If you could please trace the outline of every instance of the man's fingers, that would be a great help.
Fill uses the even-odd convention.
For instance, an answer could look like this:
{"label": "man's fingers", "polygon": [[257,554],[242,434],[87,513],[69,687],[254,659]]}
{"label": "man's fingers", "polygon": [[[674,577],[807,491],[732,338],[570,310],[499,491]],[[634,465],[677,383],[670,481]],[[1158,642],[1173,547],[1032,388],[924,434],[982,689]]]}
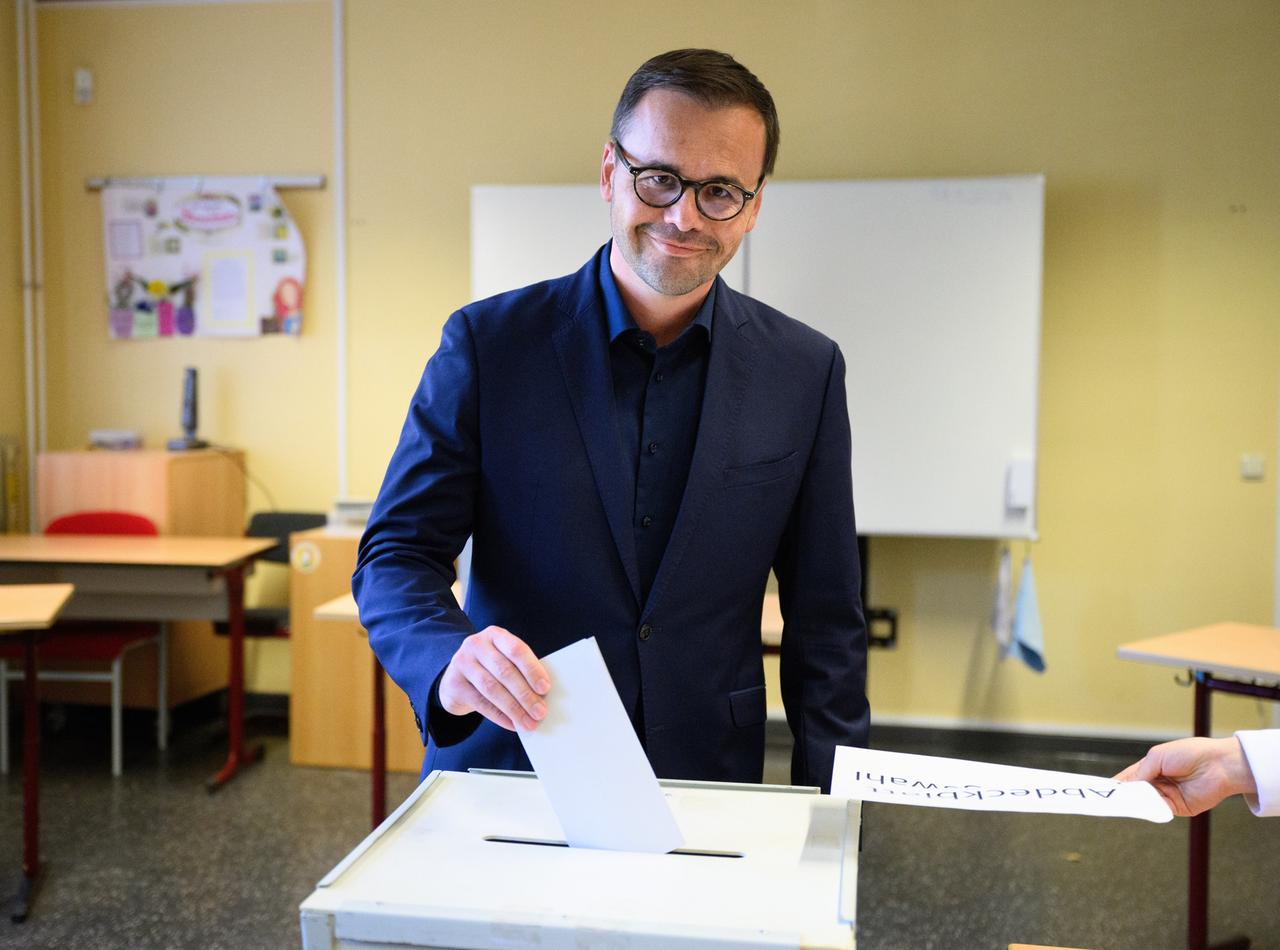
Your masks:
{"label": "man's fingers", "polygon": [[546,707],[540,696],[533,690],[521,672],[503,653],[495,649],[479,653],[475,658],[479,670],[472,681],[484,696],[500,708],[514,721],[518,721],[525,729],[532,729],[546,714]]}
{"label": "man's fingers", "polygon": [[476,712],[506,729],[515,730],[510,717],[482,693],[474,680],[493,679],[464,649],[460,649],[444,669],[444,676],[440,678],[440,705],[452,716],[464,716],[468,713]]}
{"label": "man's fingers", "polygon": [[545,695],[550,687],[550,679],[545,668],[527,644],[507,631],[494,627],[493,642],[495,646],[517,669],[526,683],[539,695]]}
{"label": "man's fingers", "polygon": [[[513,723],[515,727],[530,729],[536,724],[502,682],[487,669],[478,657],[469,654],[455,658],[459,671],[476,694],[486,705],[481,705],[473,700],[472,705],[483,714],[486,708],[496,708],[508,722]],[[502,725],[497,718],[492,719]]]}
{"label": "man's fingers", "polygon": [[503,628],[491,626],[467,638],[451,660],[440,686],[440,700],[446,711],[457,716],[475,710],[505,729],[533,730],[548,711],[542,696],[550,687],[550,679],[544,667],[524,642]]}
{"label": "man's fingers", "polygon": [[456,716],[476,712],[505,729],[514,731],[516,727],[507,708],[523,721],[525,715],[518,705],[493,677],[470,656],[459,651],[447,669],[440,686],[440,701],[446,712]]}
{"label": "man's fingers", "polygon": [[510,718],[500,709],[483,696],[474,686],[464,680],[463,690],[467,695],[468,703],[473,710],[507,730],[514,731],[515,729]]}

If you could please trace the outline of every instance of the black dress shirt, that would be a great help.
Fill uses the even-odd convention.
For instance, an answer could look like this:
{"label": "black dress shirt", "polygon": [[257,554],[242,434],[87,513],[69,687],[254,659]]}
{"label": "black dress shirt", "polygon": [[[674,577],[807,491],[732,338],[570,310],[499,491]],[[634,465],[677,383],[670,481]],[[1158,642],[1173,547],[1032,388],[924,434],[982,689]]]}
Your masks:
{"label": "black dress shirt", "polygon": [[690,325],[673,342],[659,348],[652,334],[639,329],[623,302],[609,265],[609,254],[602,254],[599,277],[608,327],[616,425],[627,470],[634,479],[627,496],[633,497],[632,518],[642,601],[647,598],[668,542],[684,492],[697,434],[707,370],[715,295],[714,284]]}

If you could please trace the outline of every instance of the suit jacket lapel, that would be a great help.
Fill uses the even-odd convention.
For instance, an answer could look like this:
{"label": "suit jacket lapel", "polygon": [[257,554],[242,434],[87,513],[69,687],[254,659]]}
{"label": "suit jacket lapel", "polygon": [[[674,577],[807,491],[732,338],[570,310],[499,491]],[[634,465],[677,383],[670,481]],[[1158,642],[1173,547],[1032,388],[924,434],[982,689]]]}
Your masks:
{"label": "suit jacket lapel", "polygon": [[627,472],[614,418],[614,399],[607,328],[599,304],[593,269],[599,266],[597,255],[573,278],[561,307],[567,318],[554,332],[553,341],[610,530],[637,603],[640,599],[640,583],[631,517],[634,495],[634,472]]}
{"label": "suit jacket lapel", "polygon": [[723,486],[723,471],[728,461],[730,450],[739,434],[740,413],[756,354],[755,344],[750,338],[750,321],[734,293],[718,278],[710,354],[695,447],[683,496],[670,537],[647,601],[643,607],[642,616],[649,614],[660,600],[671,578],[676,573],[705,506]]}

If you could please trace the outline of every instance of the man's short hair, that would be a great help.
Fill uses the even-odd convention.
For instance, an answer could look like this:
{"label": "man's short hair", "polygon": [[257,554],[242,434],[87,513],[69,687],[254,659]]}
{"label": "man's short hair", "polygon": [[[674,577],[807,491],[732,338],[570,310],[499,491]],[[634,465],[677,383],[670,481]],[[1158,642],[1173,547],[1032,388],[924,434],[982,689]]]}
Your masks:
{"label": "man's short hair", "polygon": [[624,88],[613,115],[611,136],[619,141],[632,114],[645,94],[657,88],[675,89],[710,108],[744,105],[755,109],[762,118],[765,128],[765,151],[761,179],[772,174],[780,138],[780,130],[775,105],[771,94],[755,75],[728,54],[711,49],[681,49],[664,53],[649,59],[632,74]]}

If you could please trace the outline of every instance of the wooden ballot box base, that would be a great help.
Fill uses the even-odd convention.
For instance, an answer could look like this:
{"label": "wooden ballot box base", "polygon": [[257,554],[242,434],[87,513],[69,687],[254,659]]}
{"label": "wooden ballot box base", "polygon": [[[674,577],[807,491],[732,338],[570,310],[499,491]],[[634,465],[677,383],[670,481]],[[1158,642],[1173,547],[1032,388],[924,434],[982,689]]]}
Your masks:
{"label": "wooden ballot box base", "polygon": [[685,950],[728,947],[854,948],[860,803],[817,794],[815,789],[688,782],[662,782],[690,853],[653,854],[544,846],[536,842],[563,841],[563,834],[538,779],[529,773],[435,772],[375,831],[323,879],[300,908],[303,950],[398,947],[485,948],[536,946],[550,950],[591,946]]}

